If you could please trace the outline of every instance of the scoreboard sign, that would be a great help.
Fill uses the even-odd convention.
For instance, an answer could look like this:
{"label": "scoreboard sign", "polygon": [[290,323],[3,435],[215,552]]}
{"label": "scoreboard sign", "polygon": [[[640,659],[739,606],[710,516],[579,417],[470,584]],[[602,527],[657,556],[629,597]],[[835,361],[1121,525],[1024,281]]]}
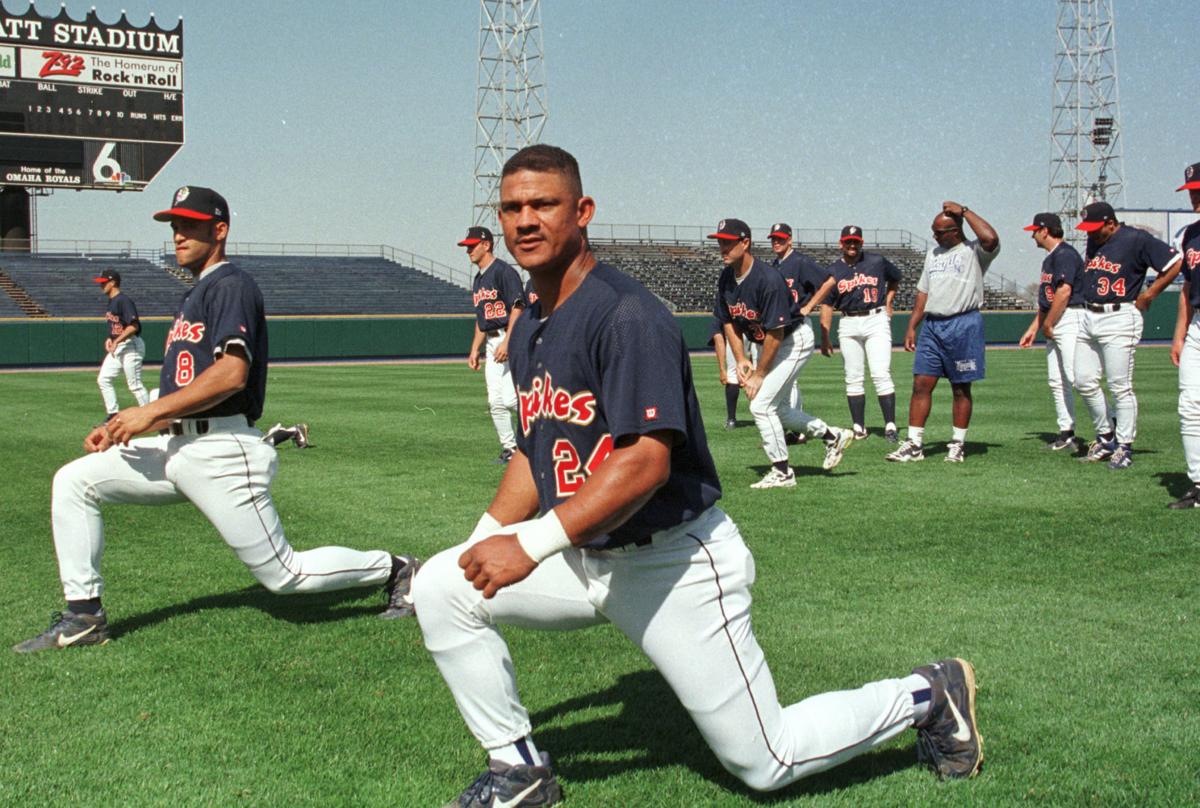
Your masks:
{"label": "scoreboard sign", "polygon": [[93,10],[83,22],[72,19],[64,8],[54,17],[40,17],[32,3],[23,14],[9,14],[0,0],[0,185],[142,190],[176,153],[184,142],[183,101],[183,21],[173,29],[161,29],[153,18],[142,28],[130,24],[124,15],[114,24],[103,23]]}

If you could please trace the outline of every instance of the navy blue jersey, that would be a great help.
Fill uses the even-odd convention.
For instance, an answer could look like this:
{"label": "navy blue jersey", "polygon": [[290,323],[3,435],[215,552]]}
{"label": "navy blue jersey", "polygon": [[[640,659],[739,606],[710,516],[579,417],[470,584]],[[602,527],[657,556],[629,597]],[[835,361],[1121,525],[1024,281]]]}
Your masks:
{"label": "navy blue jersey", "polygon": [[1182,232],[1179,238],[1178,245],[1183,257],[1183,264],[1182,271],[1185,282],[1190,284],[1189,289],[1189,304],[1196,310],[1200,310],[1200,279],[1197,270],[1200,266],[1200,220],[1187,226]]}
{"label": "navy blue jersey", "polygon": [[899,283],[902,271],[882,255],[863,251],[858,261],[851,267],[842,257],[829,266],[828,273],[835,278],[835,285],[827,302],[842,313],[868,311],[885,305],[888,283]]}
{"label": "navy blue jersey", "polygon": [[1083,259],[1072,245],[1063,241],[1047,254],[1043,261],[1041,272],[1038,296],[1039,309],[1043,312],[1049,311],[1054,300],[1055,292],[1061,285],[1066,284],[1071,287],[1071,295],[1067,305],[1082,305],[1085,301],[1083,287]]}
{"label": "navy blue jersey", "polygon": [[133,300],[123,293],[118,292],[115,296],[109,299],[106,314],[110,338],[116,338],[130,325],[136,325],[134,336],[140,334],[141,329],[137,310]]}
{"label": "navy blue jersey", "polygon": [[1141,290],[1147,271],[1153,269],[1160,272],[1172,264],[1178,254],[1173,248],[1142,230],[1123,224],[1103,245],[1096,245],[1089,236],[1083,282],[1085,302],[1092,303],[1128,302],[1135,300]]}
{"label": "navy blue jersey", "polygon": [[261,417],[265,396],[268,354],[267,329],[261,292],[249,274],[228,262],[205,271],[193,287],[184,296],[166,339],[160,382],[160,394],[165,396],[186,386],[215,362],[219,351],[231,340],[243,341],[251,361],[245,388],[205,411],[192,414],[188,418],[216,417],[245,414],[251,423]]}
{"label": "navy blue jersey", "polygon": [[763,343],[767,331],[782,327],[790,331],[798,318],[798,308],[781,274],[756,258],[739,284],[732,267],[726,266],[719,277],[713,315],[723,324],[732,323],[738,333],[756,343]]}
{"label": "navy blue jersey", "polygon": [[794,315],[798,316],[801,308],[808,304],[816,292],[829,276],[829,272],[808,256],[792,251],[781,261],[777,256],[772,262],[772,266],[776,268],[786,282],[792,298]]}
{"label": "navy blue jersey", "polygon": [[533,283],[532,278],[531,278],[526,281],[523,292],[524,301],[527,306],[532,306],[539,298]]}
{"label": "navy blue jersey", "polygon": [[497,258],[486,269],[476,274],[472,284],[473,304],[476,314],[477,325],[480,331],[489,331],[507,328],[512,309],[524,305],[523,290],[519,275],[509,264]]}
{"label": "navy blue jersey", "polygon": [[573,495],[622,438],[666,430],[677,435],[670,457],[670,476],[643,507],[617,529],[588,543],[598,548],[624,545],[692,519],[714,504],[722,492],[706,441],[686,344],[673,317],[661,303],[641,285],[609,265],[598,262],[570,296],[545,320],[536,304],[517,321],[510,338],[509,363],[519,401],[517,443],[528,458],[543,514]]}

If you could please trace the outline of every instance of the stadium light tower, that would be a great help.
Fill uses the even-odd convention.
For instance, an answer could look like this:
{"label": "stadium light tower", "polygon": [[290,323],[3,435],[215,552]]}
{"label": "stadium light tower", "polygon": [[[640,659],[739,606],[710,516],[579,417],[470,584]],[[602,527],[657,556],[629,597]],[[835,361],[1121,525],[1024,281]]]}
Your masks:
{"label": "stadium light tower", "polygon": [[1125,194],[1121,153],[1122,147],[1112,0],[1058,0],[1056,63],[1054,81],[1048,207],[1062,216],[1065,225],[1073,226],[1083,206],[1094,201],[1107,201],[1115,207],[1123,207]]}
{"label": "stadium light tower", "polygon": [[475,224],[495,228],[501,170],[506,160],[519,149],[539,142],[548,114],[539,0],[480,0],[481,7],[476,114],[475,179],[473,206]]}

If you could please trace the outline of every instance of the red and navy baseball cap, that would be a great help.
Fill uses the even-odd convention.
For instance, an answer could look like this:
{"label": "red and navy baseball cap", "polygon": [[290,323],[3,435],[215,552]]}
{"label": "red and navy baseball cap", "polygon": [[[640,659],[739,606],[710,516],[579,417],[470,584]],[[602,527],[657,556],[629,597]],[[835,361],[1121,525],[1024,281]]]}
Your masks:
{"label": "red and navy baseball cap", "polygon": [[747,224],[740,219],[730,218],[719,221],[716,232],[708,235],[707,238],[724,240],[737,241],[751,238],[751,231]]}
{"label": "red and navy baseball cap", "polygon": [[473,226],[468,228],[467,234],[465,238],[458,242],[458,246],[468,246],[472,247],[484,241],[494,243],[494,238],[492,233],[487,227],[479,226]]}
{"label": "red and navy baseball cap", "polygon": [[1087,232],[1093,232],[1100,229],[1107,221],[1116,219],[1115,211],[1108,202],[1094,202],[1084,207],[1081,214],[1082,220],[1076,225],[1076,229]]}
{"label": "red and navy baseball cap", "polygon": [[1042,228],[1048,228],[1062,230],[1062,224],[1059,216],[1050,212],[1043,212],[1035,215],[1032,224],[1028,225],[1023,228],[1026,231],[1036,231]]}
{"label": "red and navy baseball cap", "polygon": [[1184,173],[1185,177],[1184,184],[1177,188],[1177,191],[1190,190],[1196,190],[1200,189],[1200,163],[1194,163],[1186,168]]}
{"label": "red and navy baseball cap", "polygon": [[155,213],[153,217],[156,221],[167,222],[173,217],[177,217],[205,221],[217,221],[229,223],[230,219],[229,208],[225,198],[212,189],[196,186],[183,186],[176,191],[170,208]]}
{"label": "red and navy baseball cap", "polygon": [[793,234],[790,226],[785,223],[775,223],[772,227],[768,237],[772,239],[777,238],[791,238]]}
{"label": "red and navy baseball cap", "polygon": [[103,284],[112,281],[119,287],[121,284],[121,277],[118,271],[110,269],[106,269],[93,278],[94,283]]}
{"label": "red and navy baseball cap", "polygon": [[842,228],[839,242],[854,241],[863,242],[863,237],[861,227],[849,225]]}

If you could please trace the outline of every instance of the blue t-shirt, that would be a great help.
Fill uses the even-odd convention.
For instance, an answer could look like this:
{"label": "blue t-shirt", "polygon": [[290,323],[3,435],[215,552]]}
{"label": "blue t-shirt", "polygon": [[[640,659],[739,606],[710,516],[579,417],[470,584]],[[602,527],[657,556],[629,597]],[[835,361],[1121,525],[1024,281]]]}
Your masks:
{"label": "blue t-shirt", "polygon": [[739,284],[732,267],[726,266],[720,274],[713,315],[723,324],[732,324],[738,333],[756,343],[763,343],[767,331],[783,327],[788,334],[793,330],[798,319],[798,308],[784,279],[778,271],[756,258]]}
{"label": "blue t-shirt", "polygon": [[109,299],[106,314],[110,338],[116,338],[130,325],[136,325],[135,336],[139,334],[141,330],[139,317],[134,301],[123,293],[119,292],[115,296]]}
{"label": "blue t-shirt", "polygon": [[815,293],[824,283],[829,276],[829,272],[808,256],[792,251],[781,261],[777,256],[772,262],[772,266],[776,268],[785,281],[791,294],[793,305],[793,314],[798,317],[801,309],[811,300]]}
{"label": "blue t-shirt", "polygon": [[1090,303],[1130,302],[1136,299],[1142,288],[1147,270],[1152,269],[1161,272],[1175,260],[1177,253],[1172,247],[1142,230],[1122,224],[1103,245],[1097,245],[1089,236],[1087,247],[1083,282],[1085,302]]}
{"label": "blue t-shirt", "polygon": [[902,272],[891,262],[880,254],[860,252],[860,259],[852,266],[847,264],[842,257],[829,266],[828,273],[834,277],[835,284],[828,302],[834,308],[844,313],[866,311],[886,305],[887,286],[890,282],[899,283]]}
{"label": "blue t-shirt", "polygon": [[243,342],[251,360],[245,388],[206,410],[187,416],[191,418],[217,417],[244,414],[252,424],[261,416],[265,397],[268,354],[267,330],[262,295],[253,278],[246,272],[228,262],[204,271],[193,288],[186,292],[167,336],[160,378],[160,395],[166,396],[186,386],[212,365],[227,343],[234,340]]}
{"label": "blue t-shirt", "polygon": [[1043,261],[1041,272],[1038,295],[1039,309],[1044,313],[1050,309],[1054,299],[1055,291],[1065,283],[1071,287],[1071,295],[1067,305],[1072,306],[1082,305],[1085,301],[1082,281],[1084,262],[1077,250],[1070,244],[1064,241],[1047,254]]}
{"label": "blue t-shirt", "polygon": [[627,522],[587,544],[599,549],[627,544],[696,517],[720,498],[720,484],[707,444],[686,345],[676,321],[661,302],[638,283],[606,263],[597,263],[574,291],[550,316],[543,319],[540,304],[534,304],[517,322],[510,337],[510,367],[518,399],[517,444],[529,461],[543,514],[573,495],[622,438],[663,430],[674,432],[669,478]]}
{"label": "blue t-shirt", "polygon": [[1185,282],[1190,284],[1188,302],[1194,310],[1200,310],[1200,279],[1197,270],[1200,265],[1200,220],[1185,227],[1179,238],[1179,248],[1183,256],[1182,274]]}
{"label": "blue t-shirt", "polygon": [[476,273],[472,283],[473,305],[475,309],[477,325],[480,331],[491,331],[506,328],[513,309],[524,305],[523,291],[519,275],[509,264],[497,258],[484,271]]}

